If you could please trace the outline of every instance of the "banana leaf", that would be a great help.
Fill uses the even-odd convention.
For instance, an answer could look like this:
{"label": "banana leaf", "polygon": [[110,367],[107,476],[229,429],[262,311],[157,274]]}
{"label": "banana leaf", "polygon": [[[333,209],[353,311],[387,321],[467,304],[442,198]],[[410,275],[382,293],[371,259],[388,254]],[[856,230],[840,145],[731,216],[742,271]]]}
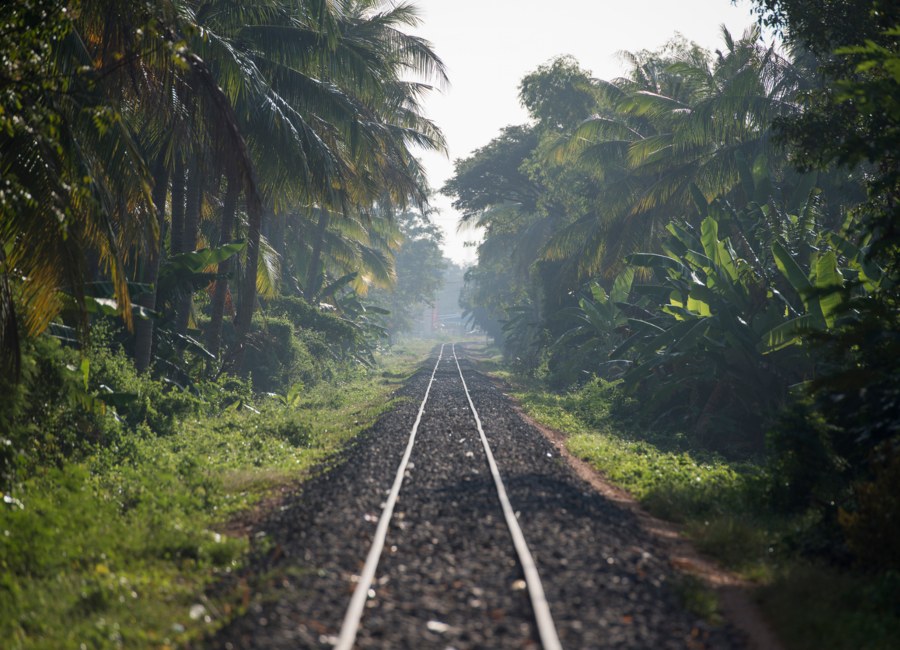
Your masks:
{"label": "banana leaf", "polygon": [[625,259],[627,263],[634,266],[658,269],[669,269],[687,273],[688,271],[687,267],[679,261],[668,256],[649,253],[637,253],[627,256]]}
{"label": "banana leaf", "polygon": [[759,351],[765,354],[777,351],[801,342],[801,335],[817,329],[818,318],[808,314],[781,323],[764,334],[759,345]]}
{"label": "banana leaf", "polygon": [[837,313],[844,302],[844,297],[841,291],[844,283],[844,278],[838,267],[835,251],[828,251],[823,254],[819,255],[816,264],[816,297],[828,328],[833,327]]}

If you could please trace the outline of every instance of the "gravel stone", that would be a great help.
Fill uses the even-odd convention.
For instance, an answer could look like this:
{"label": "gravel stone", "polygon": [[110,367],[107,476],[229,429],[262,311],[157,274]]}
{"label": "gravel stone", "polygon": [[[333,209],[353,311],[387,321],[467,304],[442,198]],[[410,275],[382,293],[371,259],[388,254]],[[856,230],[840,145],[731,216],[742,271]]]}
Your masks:
{"label": "gravel stone", "polygon": [[[356,648],[470,649],[540,648],[528,595],[449,344],[438,368],[357,637]],[[656,542],[641,530],[634,516],[595,492],[571,471],[549,442],[517,415],[506,397],[473,368],[457,345],[461,366],[526,541],[535,560],[563,648],[744,649],[744,639],[730,626],[712,627],[682,608],[671,586],[673,573]],[[359,438],[333,469],[314,478],[260,526],[267,542],[242,577],[253,594],[247,611],[206,642],[209,648],[330,648],[334,643],[436,360],[436,354],[397,394],[405,399]]]}

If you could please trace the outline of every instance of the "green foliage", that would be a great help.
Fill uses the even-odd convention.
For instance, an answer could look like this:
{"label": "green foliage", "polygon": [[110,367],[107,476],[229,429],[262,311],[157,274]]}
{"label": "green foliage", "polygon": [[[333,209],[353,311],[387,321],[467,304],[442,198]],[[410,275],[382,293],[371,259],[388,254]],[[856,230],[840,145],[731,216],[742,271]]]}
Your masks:
{"label": "green foliage", "polygon": [[895,487],[900,484],[900,454],[892,446],[886,445],[873,451],[872,474],[871,480],[860,480],[853,485],[853,510],[840,510],[839,523],[846,536],[848,545],[862,564],[875,569],[889,568],[895,571],[900,570],[900,517],[900,498]]}
{"label": "green foliage", "polygon": [[569,328],[552,344],[550,365],[552,372],[551,385],[572,385],[582,376],[591,374],[605,378],[621,375],[621,361],[609,357],[623,342],[628,320],[625,308],[630,296],[635,273],[635,268],[629,266],[617,276],[609,293],[596,281],[590,282],[579,299],[578,306],[563,310],[557,317]]}
{"label": "green foliage", "polygon": [[[427,42],[405,31],[418,20],[415,8],[406,4],[381,11],[370,1],[337,6],[330,3],[273,1],[225,11],[228,3],[213,2],[205,11],[190,11],[185,3],[154,0],[134,6],[119,1],[31,0],[2,5],[0,128],[4,193],[0,200],[0,368],[7,376],[16,376],[19,324],[29,337],[41,333],[65,310],[85,332],[91,313],[115,312],[132,325],[130,292],[137,278],[144,286],[142,315],[157,314],[162,320],[137,322],[134,353],[140,370],[150,367],[151,330],[166,330],[156,337],[157,371],[184,385],[198,376],[193,358],[181,365],[181,356],[206,354],[197,336],[185,335],[193,294],[214,278],[234,291],[236,314],[232,358],[238,366],[258,297],[277,294],[279,256],[286,257],[284,236],[277,251],[262,235],[265,221],[299,221],[309,205],[322,206],[322,211],[356,215],[357,232],[326,251],[328,273],[343,265],[343,273],[360,272],[353,290],[365,293],[367,283],[390,284],[394,241],[388,219],[368,219],[369,213],[426,199],[426,190],[411,147],[441,150],[444,137],[421,112],[420,97],[430,82],[446,82],[444,67]],[[219,291],[209,346],[218,354],[223,293]],[[231,277],[227,258],[243,247],[232,239],[247,235],[238,276]],[[90,296],[87,287],[97,279],[111,287],[112,297]],[[201,223],[209,248],[194,251]],[[220,220],[210,218],[225,184]]]}
{"label": "green foliage", "polygon": [[245,363],[245,368],[252,379],[254,389],[261,392],[272,392],[297,383],[313,384],[317,381],[328,367],[330,355],[324,337],[308,330],[304,331],[307,339],[314,339],[320,348],[324,348],[325,356],[318,359],[313,355],[303,339],[298,337],[293,323],[285,317],[257,318],[256,325],[248,337],[248,346],[252,351]]}
{"label": "green foliage", "polygon": [[718,238],[718,221],[709,215],[704,219],[699,237],[689,229],[670,223],[666,256],[640,254],[629,257],[630,263],[654,270],[659,284],[636,287],[635,291],[652,292],[660,300],[651,319],[631,319],[633,335],[615,354],[633,349],[634,366],[625,374],[626,386],[640,393],[652,413],[689,423],[715,446],[722,431],[737,433],[718,448],[748,444],[750,449],[762,447],[760,434],[766,415],[777,412],[786,395],[787,386],[800,378],[802,358],[795,354],[786,359],[762,355],[768,351],[766,343],[770,331],[785,321],[785,305],[774,298],[774,293],[759,270],[737,255],[729,241]]}
{"label": "green foliage", "polygon": [[[45,330],[66,305],[75,305],[80,317],[74,322],[85,329],[86,283],[90,278],[85,252],[90,251],[96,268],[102,266],[113,286],[117,303],[127,314],[128,296],[124,248],[141,248],[152,228],[143,220],[147,213],[147,171],[120,113],[104,96],[116,82],[85,62],[85,42],[76,37],[75,21],[82,15],[81,3],[55,0],[4,3],[0,9],[0,52],[2,88],[0,95],[0,164],[5,186],[0,202],[0,356],[4,371],[9,371],[8,354],[18,345],[17,324],[21,319],[22,331],[32,336]],[[144,6],[127,14],[134,31],[130,44],[137,50],[160,38],[153,7]],[[111,45],[110,58],[130,59],[118,44]]]}
{"label": "green foliage", "polygon": [[244,369],[251,377],[254,390],[266,393],[282,393],[299,384],[312,387],[323,380],[332,379],[360,364],[373,365],[375,350],[384,337],[384,329],[378,324],[385,311],[359,301],[353,292],[331,297],[340,309],[314,308],[301,298],[292,296],[283,296],[267,301],[254,320],[254,326],[247,338],[248,349],[252,351],[244,361]]}
{"label": "green foliage", "polygon": [[[206,572],[233,567],[246,548],[245,541],[226,538],[209,530],[210,515],[221,502],[216,481],[193,462],[171,456],[147,456],[144,449],[132,466],[119,466],[113,471],[89,472],[86,466],[72,465],[32,478],[17,489],[21,506],[0,510],[0,529],[6,531],[0,542],[0,565],[2,569],[0,605],[5,613],[0,630],[12,647],[39,647],[43,644],[77,645],[85,642],[96,648],[161,642],[164,638],[186,639],[203,629],[202,621],[191,621],[187,611],[197,601],[196,584]],[[173,621],[181,622],[180,631],[173,631]]]}
{"label": "green foliage", "polygon": [[456,161],[454,177],[447,182],[441,191],[445,195],[455,197],[452,207],[462,213],[464,221],[473,221],[490,208],[505,204],[512,204],[527,212],[534,210],[541,189],[521,168],[526,159],[532,154],[538,143],[538,135],[535,130],[524,126],[506,127],[497,138],[477,151],[468,159]]}
{"label": "green foliage", "polygon": [[123,426],[96,396],[96,384],[90,384],[91,360],[72,349],[65,347],[52,337],[44,336],[25,341],[22,350],[22,374],[20,382],[0,385],[6,397],[0,405],[0,423],[3,440],[0,458],[0,483],[5,488],[21,474],[30,475],[41,467],[59,464],[70,458],[81,458],[97,446],[121,448],[126,456],[131,445]]}
{"label": "green foliage", "polygon": [[159,381],[145,374],[137,373],[132,362],[121,349],[104,336],[103,328],[95,327],[95,340],[85,355],[90,364],[91,380],[90,384],[98,400],[113,409],[130,431],[135,432],[145,426],[158,435],[171,435],[175,430],[176,421],[188,415],[198,412],[203,404],[198,394],[186,390],[173,381]]}
{"label": "green foliage", "polygon": [[883,491],[878,482],[891,473],[884,468],[885,459],[892,456],[900,438],[900,385],[897,378],[898,329],[898,197],[900,193],[900,169],[897,156],[900,115],[897,104],[898,76],[898,28],[900,11],[895,3],[867,0],[816,3],[805,0],[757,0],[761,20],[784,30],[794,45],[802,45],[814,52],[821,82],[803,95],[806,111],[776,123],[775,130],[788,145],[795,164],[807,169],[825,170],[835,165],[843,171],[865,173],[866,200],[851,210],[851,242],[832,238],[834,249],[847,259],[853,273],[847,284],[862,291],[827,296],[838,305],[833,326],[810,337],[822,362],[821,372],[809,385],[804,417],[794,417],[775,433],[785,446],[804,451],[812,448],[814,464],[825,468],[820,478],[794,461],[786,480],[811,485],[814,498],[823,492],[834,496],[834,505],[822,515],[833,532],[840,518],[860,560],[870,555],[861,540],[877,536],[880,527],[890,536],[889,519],[898,517],[897,504],[883,494],[873,499],[883,505],[875,509],[869,496]]}
{"label": "green foliage", "polygon": [[[765,47],[751,28],[739,40],[723,30],[724,45],[715,57],[681,40],[656,51],[628,54],[628,74],[611,81],[590,79],[566,59],[544,67],[523,81],[522,98],[536,120],[532,126],[510,129],[457,168],[457,176],[446,186],[469,221],[487,227],[477,266],[468,273],[465,307],[504,349],[507,359],[526,360],[513,368],[558,387],[582,386],[563,398],[535,398],[531,406],[581,433],[570,442],[660,513],[693,513],[689,529],[703,547],[737,564],[741,555],[787,559],[813,555],[836,563],[865,562],[873,575],[848,588],[889,581],[897,543],[896,457],[900,438],[898,200],[898,45],[900,14],[897,4],[875,0],[756,0],[761,22],[783,30],[790,48]],[[844,601],[846,634],[821,619],[813,644],[843,647],[884,647],[897,617],[882,601],[871,609]],[[622,387],[639,405],[629,420],[655,432],[635,437],[610,432],[608,399],[592,377],[616,377],[624,366]],[[690,482],[694,466],[710,449],[763,461],[748,480],[711,473],[709,495]],[[706,521],[703,505],[723,503]],[[603,433],[587,433],[588,422]]]}
{"label": "green foliage", "polygon": [[752,573],[761,572],[770,559],[768,549],[776,540],[771,527],[781,527],[766,512],[766,494],[769,479],[764,468],[753,464],[730,462],[699,447],[686,435],[674,436],[635,426],[633,422],[640,405],[628,399],[618,384],[595,379],[576,390],[560,395],[534,390],[516,394],[530,416],[568,434],[567,446],[573,454],[588,461],[613,483],[628,490],[654,515],[684,523],[695,541],[731,567]]}
{"label": "green foliage", "polygon": [[673,584],[676,594],[687,610],[700,617],[712,625],[721,625],[722,621],[718,597],[714,589],[700,578],[685,574],[676,577]]}
{"label": "green foliage", "polygon": [[846,482],[842,475],[847,471],[846,461],[835,450],[832,443],[833,430],[813,408],[809,401],[797,400],[782,412],[768,435],[768,443],[773,471],[773,507],[788,511],[802,511],[810,507],[831,507],[846,496]]}
{"label": "green foliage", "polygon": [[[26,380],[17,385],[20,413],[30,413],[28,399],[41,398],[44,412],[91,418],[121,434],[115,444],[82,441],[66,453],[32,447],[24,459],[14,460],[14,472],[4,477],[0,525],[0,634],[10,648],[77,647],[82,644],[95,648],[185,646],[218,627],[242,608],[240,594],[225,594],[212,601],[202,594],[207,584],[238,568],[248,550],[247,541],[219,533],[227,517],[248,507],[274,487],[294,483],[330,457],[391,404],[387,397],[396,382],[356,373],[306,388],[298,385],[281,399],[253,395],[248,382],[223,375],[215,382],[199,382],[186,410],[178,408],[184,393],[146,375],[136,375],[129,360],[104,345],[86,352],[87,382],[81,365],[64,366],[80,354],[46,336],[32,341],[25,357],[27,374],[40,370],[60,377],[42,393]],[[111,402],[110,393],[99,392],[96,382],[101,381],[118,388],[130,384],[136,397],[99,410],[84,409],[96,392]],[[405,378],[422,357],[418,354],[387,364],[391,377]],[[40,429],[48,420],[34,419],[29,435],[59,443],[62,432]],[[173,410],[171,419],[144,408],[149,405]]]}
{"label": "green foliage", "polygon": [[[782,211],[788,197],[807,199],[812,188],[808,178],[785,172],[786,158],[772,148],[768,124],[774,115],[790,110],[800,80],[790,61],[761,46],[752,28],[738,40],[723,32],[725,48],[717,59],[685,41],[674,41],[659,51],[630,54],[630,75],[613,81],[594,80],[567,58],[541,68],[522,82],[522,99],[540,118],[534,127],[507,131],[460,166],[443,191],[455,195],[466,222],[478,217],[488,231],[467,288],[466,307],[504,346],[508,358],[526,360],[522,367],[531,373],[546,364],[549,380],[556,386],[580,382],[592,373],[618,372],[634,358],[639,338],[663,337],[642,347],[629,375],[637,383],[636,372],[662,379],[665,385],[645,392],[659,401],[648,409],[668,419],[692,422],[717,442],[713,431],[741,422],[754,439],[741,441],[740,433],[719,446],[762,448],[764,416],[779,406],[785,386],[803,375],[772,356],[764,359],[763,335],[786,320],[770,272],[772,230],[791,218]],[[666,245],[676,247],[666,255],[678,259],[683,276],[680,286],[660,268],[657,287],[649,286],[646,267],[636,273],[635,297],[610,297],[612,275],[622,273],[627,253],[645,251],[658,257]],[[779,346],[794,342],[803,320],[775,333]],[[713,314],[704,292],[718,294]],[[674,221],[681,225],[676,233],[661,226]],[[716,417],[735,409],[734,417],[717,422]],[[779,355],[798,359],[796,348]],[[689,275],[703,270],[701,279],[694,281]],[[498,333],[495,323],[507,323]]]}
{"label": "green foliage", "polygon": [[720,459],[698,459],[696,453],[665,451],[646,441],[619,439],[583,434],[571,439],[569,445],[573,453],[591,462],[614,482],[631,492],[653,513],[661,517],[677,521],[723,514],[734,509],[735,502],[743,500],[753,493],[747,478]]}
{"label": "green foliage", "polygon": [[409,210],[397,216],[397,221],[404,238],[395,260],[396,283],[389,291],[374,291],[369,293],[369,299],[386,306],[391,314],[385,315],[385,325],[392,339],[402,333],[412,330],[414,319],[424,307],[435,306],[436,296],[441,287],[447,263],[440,248],[443,238],[440,228],[429,219],[428,213],[420,214]]}
{"label": "green foliage", "polygon": [[786,34],[790,39],[804,45],[818,54],[827,55],[838,47],[856,44],[878,36],[884,30],[898,24],[898,11],[894,3],[877,0],[755,0],[756,12],[763,23]]}
{"label": "green foliage", "polygon": [[504,338],[504,355],[512,361],[517,370],[527,375],[533,374],[542,362],[542,351],[546,337],[540,317],[538,306],[530,301],[510,306],[506,308],[507,319],[502,322],[502,330]]}
{"label": "green foliage", "polygon": [[190,294],[206,286],[217,278],[216,274],[207,272],[208,268],[219,264],[242,252],[246,247],[246,243],[241,241],[214,248],[203,248],[186,253],[180,253],[172,255],[161,264],[156,289],[158,302],[160,307],[167,302],[171,303],[183,294]]}
{"label": "green foliage", "polygon": [[[637,406],[624,395],[619,384],[596,379],[575,390],[558,397],[548,393],[527,393],[520,396],[529,412],[537,415],[543,421],[574,433],[567,444],[573,453],[590,461],[616,483],[624,487],[647,505],[657,515],[678,519],[727,511],[733,504],[727,496],[746,492],[746,480],[756,475],[749,468],[730,464],[715,455],[699,453],[686,436],[674,437],[659,435],[649,437],[644,431],[622,432],[625,418],[634,416]],[[556,417],[572,417],[571,421],[555,421]]]}
{"label": "green foliage", "polygon": [[567,129],[590,116],[596,107],[595,85],[588,73],[581,69],[576,60],[571,55],[557,58],[524,77],[519,86],[519,99],[534,119],[539,121],[545,128],[562,130]]}
{"label": "green foliage", "polygon": [[353,326],[332,313],[324,312],[310,305],[300,297],[292,296],[282,296],[265,302],[265,313],[277,317],[281,316],[286,318],[297,327],[320,332],[329,340],[338,345],[347,345],[353,342],[355,337],[355,332]]}
{"label": "green foliage", "polygon": [[636,413],[637,403],[632,399],[628,398],[621,388],[621,382],[615,382],[607,381],[601,378],[594,378],[581,386],[565,395],[561,404],[566,411],[571,413],[587,426],[593,428],[604,428],[613,419],[622,420]]}
{"label": "green foliage", "polygon": [[776,580],[762,590],[760,597],[762,609],[778,634],[788,647],[794,650],[814,650],[827,647],[836,650],[889,650],[895,646],[900,630],[900,615],[897,610],[896,598],[900,587],[900,576],[895,572],[887,572],[879,576],[862,575],[822,564],[802,564],[781,572]]}
{"label": "green foliage", "polygon": [[[333,305],[316,309],[301,298],[293,296],[284,296],[268,301],[265,310],[266,314],[276,318],[280,316],[293,326],[296,338],[309,350],[313,361],[320,366],[320,372],[329,373],[332,360],[349,361],[371,364],[375,350],[386,334],[379,321],[386,311],[363,301],[352,290],[332,296]],[[262,316],[263,328],[268,317]],[[288,380],[284,385],[291,385],[295,380]],[[298,378],[310,382],[310,377]]]}

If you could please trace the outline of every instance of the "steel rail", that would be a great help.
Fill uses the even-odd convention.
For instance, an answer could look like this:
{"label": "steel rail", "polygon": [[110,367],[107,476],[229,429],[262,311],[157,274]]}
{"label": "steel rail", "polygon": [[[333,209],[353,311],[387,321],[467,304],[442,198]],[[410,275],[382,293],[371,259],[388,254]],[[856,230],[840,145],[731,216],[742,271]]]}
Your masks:
{"label": "steel rail", "polygon": [[355,640],[369,591],[374,578],[378,563],[384,547],[385,539],[411,454],[417,433],[437,370],[442,358],[445,345],[442,343],[437,362],[434,368],[412,429],[405,452],[398,467],[394,482],[376,528],[375,535],[362,572],[344,617],[338,639],[334,647],[337,650],[351,650]]}
{"label": "steel rail", "polygon": [[475,407],[463,375],[453,343],[451,348],[463,387],[480,436],[508,528],[523,571],[537,626],[540,639],[544,650],[563,650],[556,629],[535,563],[509,500],[480,418]]}
{"label": "steel rail", "polygon": [[[497,465],[461,369],[453,343],[451,349],[470,409],[473,414],[508,529],[523,572],[537,627],[540,640],[544,650],[562,650],[556,629],[535,563],[511,505]],[[386,540],[386,536],[412,451],[416,436],[445,347],[442,345],[408,440],[407,446],[396,473],[394,482],[377,525],[373,541],[341,626],[339,636],[334,646],[335,650],[352,650],[368,596]]]}

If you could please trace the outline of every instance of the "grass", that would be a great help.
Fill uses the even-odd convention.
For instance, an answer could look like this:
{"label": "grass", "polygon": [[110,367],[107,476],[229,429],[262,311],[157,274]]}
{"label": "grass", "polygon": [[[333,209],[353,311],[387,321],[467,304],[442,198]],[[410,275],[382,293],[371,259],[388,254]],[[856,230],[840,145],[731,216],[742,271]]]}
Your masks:
{"label": "grass", "polygon": [[186,417],[174,423],[171,435],[133,435],[129,451],[109,450],[79,462],[41,471],[17,484],[0,506],[0,634],[4,648],[175,648],[210,633],[243,607],[241,594],[222,595],[233,600],[209,601],[203,594],[207,585],[239,567],[250,547],[246,539],[223,536],[224,522],[281,486],[296,483],[324,464],[391,405],[389,395],[413,371],[423,355],[421,348],[406,348],[382,359],[382,369],[354,374],[291,396],[261,397],[251,403],[237,402],[219,414]]}
{"label": "grass", "polygon": [[681,574],[672,581],[672,585],[679,599],[687,610],[706,621],[712,625],[720,625],[724,622],[719,610],[719,602],[717,593],[712,589],[701,578],[688,574]]}
{"label": "grass", "polygon": [[[886,650],[895,647],[900,634],[900,574],[888,571],[876,576],[854,568],[839,568],[809,562],[797,548],[797,541],[815,536],[817,520],[812,514],[780,515],[769,509],[766,491],[771,483],[764,466],[730,461],[693,446],[687,437],[669,433],[663,435],[638,429],[629,415],[638,406],[627,402],[614,385],[597,380],[566,394],[554,394],[533,382],[523,383],[504,371],[496,373],[514,386],[513,394],[531,417],[568,435],[567,446],[573,454],[589,462],[615,484],[629,491],[651,514],[679,523],[697,549],[757,585],[756,597],[773,628],[789,650],[842,649]],[[714,591],[687,575],[675,585],[686,607],[714,623],[718,617]]]}
{"label": "grass", "polygon": [[787,522],[761,508],[768,479],[763,468],[754,464],[733,462],[703,450],[693,449],[686,437],[675,435],[650,435],[631,429],[618,413],[628,409],[614,385],[597,380],[569,394],[557,395],[532,388],[514,393],[530,415],[544,424],[568,434],[567,447],[574,455],[589,462],[612,482],[628,491],[653,515],[682,524],[684,531],[700,550],[746,578],[760,580],[771,574],[775,564],[774,549]]}
{"label": "grass", "polygon": [[[747,517],[759,515],[756,506],[766,481],[763,469],[748,463],[735,463],[710,453],[692,449],[686,440],[676,435],[656,438],[628,429],[615,413],[625,407],[614,385],[597,380],[576,391],[560,396],[531,386],[513,393],[530,415],[542,423],[568,434],[567,446],[573,454],[589,462],[612,482],[628,491],[651,513],[662,518],[689,525],[695,539],[700,540],[708,533],[717,539],[709,546],[718,548],[719,554],[731,554],[729,549],[720,545],[729,538],[720,534],[728,527],[716,525],[724,519],[734,525],[733,516],[738,513]],[[735,530],[734,539],[745,545],[744,535]]]}

